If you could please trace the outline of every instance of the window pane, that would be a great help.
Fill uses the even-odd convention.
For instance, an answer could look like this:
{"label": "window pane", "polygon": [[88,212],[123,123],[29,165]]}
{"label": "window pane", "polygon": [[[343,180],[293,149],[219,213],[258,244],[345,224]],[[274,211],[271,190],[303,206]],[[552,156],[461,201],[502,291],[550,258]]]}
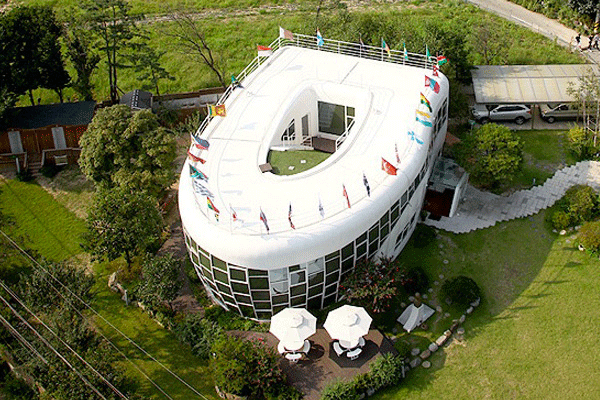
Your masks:
{"label": "window pane", "polygon": [[299,265],[289,266],[289,271],[290,273],[301,269]]}
{"label": "window pane", "polygon": [[306,296],[300,296],[298,297],[292,298],[291,302],[291,306],[302,306],[306,304]]}
{"label": "window pane", "polygon": [[354,265],[354,261],[353,258],[350,258],[342,262],[342,272],[346,272],[351,270],[352,269]]}
{"label": "window pane", "polygon": [[213,255],[212,258],[212,264],[214,268],[218,268],[222,270],[223,271],[227,271],[227,268],[226,263]]}
{"label": "window pane", "polygon": [[272,297],[272,301],[274,305],[279,304],[284,304],[289,302],[289,298],[287,294],[283,295],[274,296]]}
{"label": "window pane", "polygon": [[371,244],[370,243],[369,250],[369,258],[372,258],[376,253],[378,249],[378,242],[376,241]]}
{"label": "window pane", "polygon": [[312,298],[308,300],[307,307],[309,309],[319,309],[321,308],[321,304],[322,298],[320,297],[315,297],[317,298]]}
{"label": "window pane", "polygon": [[367,232],[365,232],[355,240],[357,245],[362,243],[362,242],[366,241],[367,237]]}
{"label": "window pane", "polygon": [[217,269],[214,269],[213,272],[216,281],[217,281],[221,282],[225,284],[228,284],[228,278],[227,274]]}
{"label": "window pane", "polygon": [[252,306],[239,305],[240,310],[242,314],[243,315],[248,318],[255,318],[254,310]]}
{"label": "window pane", "polygon": [[271,284],[271,293],[274,295],[283,294],[287,294],[288,290],[288,285],[287,280],[286,282],[282,282],[274,283]]}
{"label": "window pane", "polygon": [[377,224],[369,230],[369,243],[373,242],[374,240],[378,238],[379,230],[379,228]]}
{"label": "window pane", "polygon": [[244,270],[243,270],[232,268],[230,266],[229,270],[231,279],[232,279],[245,282],[246,280],[246,274]]}
{"label": "window pane", "polygon": [[252,298],[254,301],[261,300],[270,300],[270,296],[268,291],[252,291]]}
{"label": "window pane", "polygon": [[326,264],[326,273],[328,274],[332,273],[330,272],[338,271],[340,267],[340,260],[341,259],[337,258],[336,259],[328,261]]}
{"label": "window pane", "polygon": [[300,285],[292,287],[290,292],[292,296],[294,296],[307,293],[306,292],[306,286],[304,285]]}
{"label": "window pane", "polygon": [[298,271],[291,274],[290,275],[290,282],[292,285],[305,282],[306,278],[305,277],[305,272],[303,269],[302,271]]}
{"label": "window pane", "polygon": [[318,101],[318,108],[319,130],[321,132],[340,135],[345,131],[345,108],[344,106]]}
{"label": "window pane", "polygon": [[234,282],[231,282],[231,287],[234,292],[247,294],[249,293],[249,289],[247,284],[238,283]]}
{"label": "window pane", "polygon": [[368,244],[364,243],[357,247],[357,259],[362,257],[366,255],[367,247],[367,245]]}
{"label": "window pane", "polygon": [[309,289],[308,293],[309,297],[317,296],[318,295],[322,294],[323,290],[323,286],[322,285],[318,285],[320,286],[313,287]]}
{"label": "window pane", "polygon": [[327,287],[325,291],[325,296],[327,296],[333,294],[337,292],[337,284],[334,284],[334,285]]}
{"label": "window pane", "polygon": [[248,275],[251,276],[267,276],[268,274],[268,272],[264,270],[262,270],[248,269]]}
{"label": "window pane", "polygon": [[[235,299],[240,303],[249,304],[249,305],[252,304],[250,296],[243,295],[239,294],[234,294]],[[241,304],[240,307],[241,309]]]}
{"label": "window pane", "polygon": [[229,287],[218,282],[216,282],[216,284],[220,292],[225,293],[231,295],[231,292]]}
{"label": "window pane", "polygon": [[336,295],[334,294],[330,296],[329,296],[324,299],[323,306],[324,308],[327,307],[332,304],[335,303],[336,297]]}
{"label": "window pane", "polygon": [[267,278],[252,278],[252,276],[249,280],[251,289],[269,289],[269,283]]}
{"label": "window pane", "polygon": [[339,250],[337,251],[335,251],[329,254],[325,257],[325,261],[328,261],[334,258],[339,256]]}
{"label": "window pane", "polygon": [[381,228],[381,235],[383,241],[387,236],[389,232],[389,225],[387,224]]}
{"label": "window pane", "polygon": [[230,296],[223,293],[221,293],[221,296],[224,300],[225,301],[229,303],[234,304],[236,303],[233,297]]}
{"label": "window pane", "polygon": [[262,312],[257,311],[256,313],[257,319],[262,320],[268,320],[272,317],[272,313],[270,312],[260,311]]}
{"label": "window pane", "polygon": [[337,282],[339,277],[339,271],[336,271],[336,272],[332,274],[327,276],[325,284],[326,285],[332,284]]}
{"label": "window pane", "polygon": [[202,265],[210,270],[211,269],[210,260],[205,256],[201,254],[200,257],[200,262]]}
{"label": "window pane", "polygon": [[322,283],[324,278],[324,274],[323,272],[319,272],[319,273],[309,276],[309,286],[313,286]]}
{"label": "window pane", "polygon": [[323,258],[320,258],[313,261],[308,262],[307,265],[308,273],[311,274],[324,270],[324,262]]}
{"label": "window pane", "polygon": [[287,308],[287,304],[283,304],[285,305],[274,305],[273,308],[273,314],[276,314],[286,308]]}
{"label": "window pane", "polygon": [[380,226],[382,226],[389,222],[389,213],[387,212],[381,217],[380,222]]}
{"label": "window pane", "polygon": [[254,302],[254,305],[255,309],[260,310],[270,310],[271,308],[271,303],[269,302]]}
{"label": "window pane", "polygon": [[342,260],[344,260],[353,255],[354,251],[354,244],[355,243],[351,242],[342,249]]}
{"label": "window pane", "polygon": [[191,257],[192,261],[195,265],[199,265],[199,260],[198,256],[194,253],[191,253]]}
{"label": "window pane", "polygon": [[271,283],[272,282],[278,282],[287,281],[287,269],[285,268],[280,268],[282,269],[278,269],[269,271],[269,275]]}

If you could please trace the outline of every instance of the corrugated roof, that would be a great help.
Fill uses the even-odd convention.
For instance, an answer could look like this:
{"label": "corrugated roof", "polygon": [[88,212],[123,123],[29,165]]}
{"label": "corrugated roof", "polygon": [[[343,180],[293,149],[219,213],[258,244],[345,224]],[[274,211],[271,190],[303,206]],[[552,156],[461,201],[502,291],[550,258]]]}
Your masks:
{"label": "corrugated roof", "polygon": [[9,116],[7,126],[14,129],[34,129],[54,125],[68,126],[79,125],[86,125],[91,122],[96,104],[94,101],[84,101],[82,102],[53,104],[14,108],[11,116]]}
{"label": "corrugated roof", "polygon": [[476,102],[483,104],[529,104],[555,102],[570,102],[575,100],[566,92],[570,82],[578,85],[579,77],[592,74],[600,76],[600,68],[594,64],[566,64],[562,65],[529,65],[507,66],[477,66],[472,71],[472,76]]}

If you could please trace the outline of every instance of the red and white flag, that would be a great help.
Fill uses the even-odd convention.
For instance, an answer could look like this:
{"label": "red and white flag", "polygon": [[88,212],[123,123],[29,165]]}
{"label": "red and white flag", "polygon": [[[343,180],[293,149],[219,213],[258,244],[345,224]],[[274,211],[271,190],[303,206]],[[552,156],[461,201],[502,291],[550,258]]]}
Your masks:
{"label": "red and white flag", "polygon": [[348,207],[349,208],[351,208],[351,206],[349,198],[347,191],[345,187],[345,185],[343,185],[343,194],[346,199]]}
{"label": "red and white flag", "polygon": [[286,39],[293,40],[293,33],[290,31],[285,29],[280,26],[279,29],[279,37],[283,39]]}
{"label": "red and white flag", "polygon": [[258,56],[265,57],[272,55],[272,49],[269,47],[265,46],[257,45],[257,48]]}
{"label": "red and white flag", "polygon": [[433,64],[433,76],[439,76],[438,72],[439,68],[439,66],[437,64]]}
{"label": "red and white flag", "polygon": [[382,169],[387,173],[390,175],[397,175],[397,168],[387,161],[382,157]]}
{"label": "red and white flag", "polygon": [[397,164],[400,164],[401,161],[399,155],[397,144],[395,144],[395,153]]}
{"label": "red and white flag", "polygon": [[268,225],[266,216],[262,210],[261,208],[260,213],[260,219],[264,224],[267,231],[268,234],[269,232],[269,227]]}
{"label": "red and white flag", "polygon": [[236,212],[231,205],[229,205],[230,209],[230,211],[232,219],[234,222],[237,221],[237,214]]}
{"label": "red and white flag", "polygon": [[199,162],[202,164],[204,164],[206,161],[203,159],[195,155],[189,150],[188,151],[188,155],[191,160],[195,162]]}
{"label": "red and white flag", "polygon": [[439,93],[440,89],[440,85],[439,84],[436,80],[432,79],[427,76],[425,76],[425,87],[428,87],[432,89],[435,93]]}
{"label": "red and white flag", "polygon": [[292,229],[295,229],[295,226],[292,221],[292,206],[290,202],[289,207],[288,218],[290,225]]}

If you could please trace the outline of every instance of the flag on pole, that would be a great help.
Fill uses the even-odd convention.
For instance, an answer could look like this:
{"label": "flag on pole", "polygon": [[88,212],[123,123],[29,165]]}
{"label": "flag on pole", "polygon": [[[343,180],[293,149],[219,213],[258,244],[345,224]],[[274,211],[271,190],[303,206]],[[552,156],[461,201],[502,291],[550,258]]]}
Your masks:
{"label": "flag on pole", "polygon": [[419,144],[422,145],[423,143],[423,141],[416,137],[414,132],[413,131],[409,131],[408,134],[411,140],[411,141],[415,141]]}
{"label": "flag on pole", "polygon": [[359,36],[359,50],[360,56],[362,56],[362,52],[365,52],[365,45],[362,39],[362,36]]}
{"label": "flag on pole", "polygon": [[325,215],[323,206],[322,205],[321,199],[319,197],[319,207],[318,205],[319,212],[322,218],[324,218]]}
{"label": "flag on pole", "polygon": [[239,88],[243,88],[243,87],[240,83],[235,76],[235,75],[232,74],[231,77],[231,84],[234,88],[239,87]]}
{"label": "flag on pole", "polygon": [[438,66],[440,66],[448,62],[447,58],[443,55],[439,56],[437,56],[437,60]]}
{"label": "flag on pole", "polygon": [[293,33],[290,31],[285,29],[280,26],[279,29],[279,37],[283,39],[286,39],[293,40]]}
{"label": "flag on pole", "polygon": [[387,161],[382,157],[382,168],[387,174],[392,175],[397,175],[397,168]]}
{"label": "flag on pole", "polygon": [[430,114],[427,113],[423,111],[417,110],[416,109],[416,114],[422,116],[426,118],[430,118],[431,117]]}
{"label": "flag on pole", "polygon": [[395,153],[397,164],[400,164],[401,161],[399,155],[397,144],[395,144]]}
{"label": "flag on pole", "polygon": [[421,93],[420,94],[420,103],[425,105],[429,110],[431,112],[432,112],[432,108],[430,103],[426,97]]}
{"label": "flag on pole", "polygon": [[432,123],[428,121],[420,119],[421,118],[416,117],[416,121],[419,122],[425,126],[430,127],[432,127]]}
{"label": "flag on pole", "polygon": [[272,49],[269,47],[265,46],[257,45],[257,48],[258,56],[265,57],[272,55]]}
{"label": "flag on pole", "polygon": [[236,212],[231,205],[232,204],[229,204],[230,210],[230,212],[232,219],[234,222],[237,221],[237,214]]}
{"label": "flag on pole", "polygon": [[428,62],[431,56],[428,48],[428,47],[427,43],[426,45],[426,54],[427,60]]}
{"label": "flag on pole", "polygon": [[192,180],[194,192],[207,197],[214,198],[214,195],[203,185],[202,185],[200,181],[196,179]]}
{"label": "flag on pole", "polygon": [[439,93],[440,89],[440,87],[439,83],[435,80],[426,76],[425,77],[425,87],[428,87],[432,89],[435,93]]}
{"label": "flag on pole", "polygon": [[390,56],[391,58],[391,51],[388,45],[382,37],[382,47],[387,53],[389,58]]}
{"label": "flag on pole", "polygon": [[263,223],[264,224],[267,231],[268,234],[270,229],[268,225],[266,216],[262,210],[261,208],[260,213],[260,219]]}
{"label": "flag on pole", "polygon": [[204,139],[198,137],[192,134],[192,140],[195,146],[199,149],[204,150],[208,150],[210,145],[208,141]]}
{"label": "flag on pole", "polygon": [[204,164],[206,161],[199,157],[195,155],[188,149],[188,151],[187,153],[191,160],[195,162],[199,162],[202,164]]}
{"label": "flag on pole", "polygon": [[370,187],[367,179],[365,173],[363,173],[363,183],[365,186],[368,196],[369,198],[370,196]]}
{"label": "flag on pole", "polygon": [[208,115],[212,117],[218,116],[225,117],[226,117],[226,111],[224,103],[219,105],[208,105]]}
{"label": "flag on pole", "polygon": [[317,39],[316,43],[318,47],[322,47],[324,44],[324,40],[318,28],[317,27],[316,35]]}
{"label": "flag on pole", "polygon": [[210,197],[207,196],[206,198],[207,200],[207,205],[209,209],[213,211],[217,214],[221,213],[220,212],[214,204],[210,198]]}
{"label": "flag on pole", "polygon": [[190,164],[189,166],[190,174],[192,178],[197,178],[206,182],[208,182],[208,177],[199,170]]}
{"label": "flag on pole", "polygon": [[408,60],[408,55],[406,47],[405,42],[403,44],[403,48],[404,60]]}
{"label": "flag on pole", "polygon": [[292,221],[292,206],[290,202],[289,207],[288,218],[290,225],[292,229],[295,229],[295,226]]}
{"label": "flag on pole", "polygon": [[351,206],[349,198],[347,191],[345,187],[345,185],[343,185],[343,196],[346,198],[347,202],[348,208],[351,208]]}
{"label": "flag on pole", "polygon": [[439,76],[438,72],[439,68],[439,66],[437,64],[433,64],[433,76]]}

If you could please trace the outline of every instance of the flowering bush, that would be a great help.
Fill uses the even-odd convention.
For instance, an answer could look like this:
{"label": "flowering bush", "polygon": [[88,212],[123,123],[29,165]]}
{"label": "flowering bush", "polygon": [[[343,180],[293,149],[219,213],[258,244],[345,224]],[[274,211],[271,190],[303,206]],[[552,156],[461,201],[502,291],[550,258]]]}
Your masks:
{"label": "flowering bush", "polygon": [[400,270],[399,266],[393,267],[389,260],[385,260],[380,264],[376,264],[370,261],[362,262],[356,265],[355,269],[346,279],[340,288],[346,291],[347,298],[350,302],[355,301],[375,313],[382,313],[389,309],[392,299],[397,293],[397,284],[395,276]]}

